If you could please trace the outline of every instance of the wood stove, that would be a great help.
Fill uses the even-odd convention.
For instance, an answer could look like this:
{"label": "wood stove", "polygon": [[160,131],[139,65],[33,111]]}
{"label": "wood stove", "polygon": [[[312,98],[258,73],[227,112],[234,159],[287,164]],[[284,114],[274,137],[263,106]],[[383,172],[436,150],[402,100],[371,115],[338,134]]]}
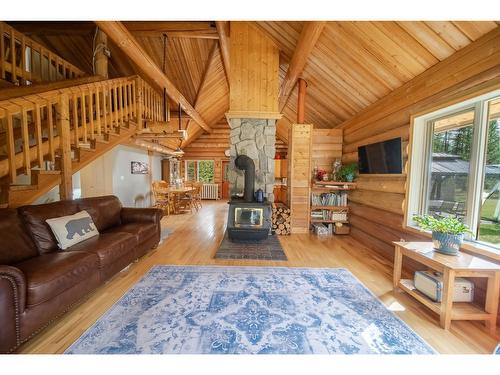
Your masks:
{"label": "wood stove", "polygon": [[235,164],[238,169],[245,171],[245,176],[244,193],[242,198],[232,197],[229,203],[229,208],[227,228],[229,239],[233,241],[259,241],[265,239],[269,235],[271,226],[271,204],[265,200],[262,202],[256,202],[254,196],[255,165],[252,159],[245,155],[240,155],[235,160]]}

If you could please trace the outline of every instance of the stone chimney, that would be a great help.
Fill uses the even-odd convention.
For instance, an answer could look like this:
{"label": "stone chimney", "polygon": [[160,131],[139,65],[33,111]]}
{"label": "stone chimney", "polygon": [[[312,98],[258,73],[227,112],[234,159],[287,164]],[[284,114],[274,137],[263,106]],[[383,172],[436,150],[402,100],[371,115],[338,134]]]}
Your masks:
{"label": "stone chimney", "polygon": [[255,191],[261,188],[268,201],[273,202],[274,200],[273,190],[275,177],[274,176],[275,139],[276,127],[276,119],[233,118],[229,120],[231,130],[230,135],[230,159],[229,178],[231,195],[242,193],[244,188],[244,172],[235,167],[234,161],[238,155],[245,155],[249,157],[254,161],[255,167]]}

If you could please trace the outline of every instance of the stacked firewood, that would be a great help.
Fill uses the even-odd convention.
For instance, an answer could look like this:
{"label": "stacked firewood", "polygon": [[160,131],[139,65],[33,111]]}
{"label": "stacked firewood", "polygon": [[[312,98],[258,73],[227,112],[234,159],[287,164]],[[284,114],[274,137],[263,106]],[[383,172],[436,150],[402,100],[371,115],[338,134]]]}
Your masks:
{"label": "stacked firewood", "polygon": [[281,235],[289,235],[291,228],[291,220],[290,209],[285,205],[281,203],[274,203],[272,210],[272,228],[276,234]]}

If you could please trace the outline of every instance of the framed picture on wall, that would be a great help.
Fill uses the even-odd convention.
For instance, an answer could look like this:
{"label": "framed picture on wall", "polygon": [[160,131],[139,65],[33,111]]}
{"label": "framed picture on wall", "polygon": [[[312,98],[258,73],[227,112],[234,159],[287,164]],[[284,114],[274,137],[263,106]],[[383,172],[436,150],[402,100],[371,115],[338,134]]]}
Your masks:
{"label": "framed picture on wall", "polygon": [[135,161],[132,161],[131,164],[131,174],[148,174],[149,172],[148,163]]}

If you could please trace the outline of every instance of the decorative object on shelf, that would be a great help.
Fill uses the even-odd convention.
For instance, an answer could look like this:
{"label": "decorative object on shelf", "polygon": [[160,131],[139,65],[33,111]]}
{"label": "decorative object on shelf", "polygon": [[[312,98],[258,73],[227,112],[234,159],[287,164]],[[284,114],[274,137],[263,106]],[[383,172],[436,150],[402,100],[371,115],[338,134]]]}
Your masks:
{"label": "decorative object on shelf", "polygon": [[353,164],[343,165],[341,166],[336,174],[336,178],[340,181],[345,182],[351,182],[356,178],[358,169],[358,165],[355,163],[351,163]]}
{"label": "decorative object on shelf", "polygon": [[148,174],[149,172],[148,163],[135,161],[132,161],[131,164],[131,174]]}
{"label": "decorative object on shelf", "polygon": [[428,215],[424,215],[422,216],[414,216],[413,221],[423,230],[428,230],[432,231],[432,239],[435,250],[446,255],[458,255],[460,247],[463,242],[464,233],[471,233],[467,226],[455,217],[448,217],[438,218]]}
{"label": "decorative object on shelf", "polygon": [[255,194],[255,200],[259,203],[263,203],[264,201],[264,194],[262,190],[262,189],[259,188],[254,194]]}
{"label": "decorative object on shelf", "polygon": [[341,159],[335,159],[332,166],[332,175],[333,179],[337,181],[339,180],[338,175],[338,173],[342,165]]}
{"label": "decorative object on shelf", "polygon": [[315,177],[317,181],[323,181],[325,176],[326,176],[326,181],[328,178],[327,172],[323,169],[318,169],[315,173]]}

